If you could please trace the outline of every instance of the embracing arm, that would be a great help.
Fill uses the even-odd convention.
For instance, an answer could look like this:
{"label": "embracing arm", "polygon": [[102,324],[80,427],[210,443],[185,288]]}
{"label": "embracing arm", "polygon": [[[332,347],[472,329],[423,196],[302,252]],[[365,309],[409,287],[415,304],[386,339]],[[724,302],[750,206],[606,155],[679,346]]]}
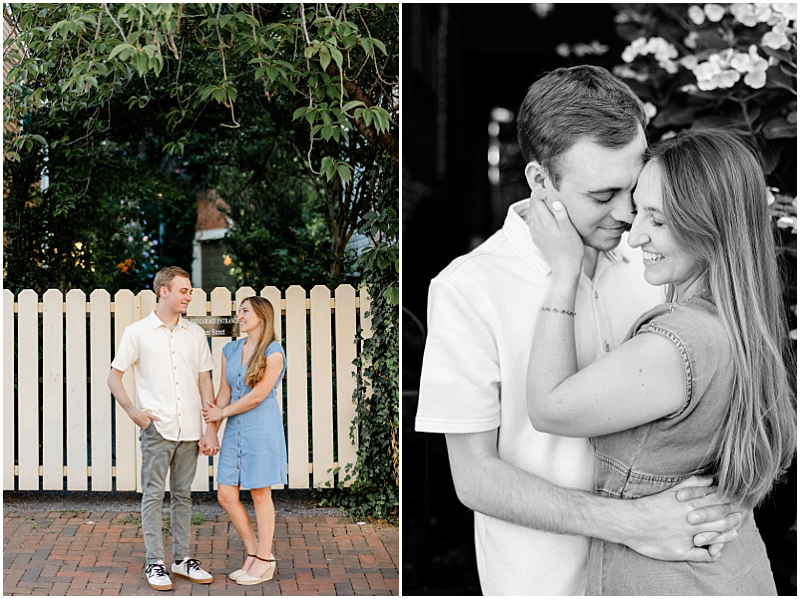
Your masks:
{"label": "embracing arm", "polygon": [[[733,538],[742,518],[729,504],[720,504],[720,500],[710,487],[710,479],[690,478],[679,485],[656,495],[636,500],[619,500],[595,496],[585,491],[559,487],[500,459],[497,450],[497,429],[480,433],[446,434],[449,458],[456,491],[460,501],[472,510],[519,525],[554,533],[596,537],[623,544],[648,557],[663,560],[713,561],[719,554],[721,544]],[[693,544],[704,545],[713,541],[720,545],[712,545],[710,552]]]}
{"label": "embracing arm", "polygon": [[528,413],[534,427],[541,432],[578,437],[600,436],[629,429],[670,415],[679,410],[686,399],[685,373],[681,353],[668,339],[656,334],[643,334],[637,336],[582,370],[578,371],[575,342],[574,311],[584,247],[563,206],[555,201],[552,213],[543,202],[531,202],[531,226],[535,238],[543,239],[542,248],[552,268],[548,293],[539,313],[528,365],[526,390]]}

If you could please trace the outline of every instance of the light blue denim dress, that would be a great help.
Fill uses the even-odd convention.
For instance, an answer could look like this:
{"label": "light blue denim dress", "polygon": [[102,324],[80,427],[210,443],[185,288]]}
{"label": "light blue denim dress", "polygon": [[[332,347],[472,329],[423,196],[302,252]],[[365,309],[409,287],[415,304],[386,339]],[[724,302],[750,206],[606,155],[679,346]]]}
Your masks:
{"label": "light blue denim dress", "polygon": [[[252,409],[228,418],[221,446],[217,476],[218,484],[235,485],[245,489],[261,488],[287,483],[287,453],[281,414],[277,396],[277,388],[285,373],[286,361],[284,350],[278,341],[273,341],[267,348],[265,356],[278,352],[284,357],[284,365],[280,375],[266,399]],[[226,344],[222,349],[226,359],[226,377],[231,389],[231,405],[252,390],[245,383],[246,364],[241,364],[242,350],[245,342],[244,338]]]}
{"label": "light blue denim dress", "polygon": [[[674,414],[632,429],[592,439],[595,456],[595,494],[615,498],[632,499],[655,494],[671,487],[694,474],[713,474],[712,455],[718,441],[716,435],[722,425],[729,406],[733,380],[731,348],[722,322],[711,300],[696,296],[680,303],[661,305],[641,316],[625,339],[640,334],[659,334],[673,341],[684,360],[686,389],[685,402]],[[622,545],[592,538],[588,566],[587,595],[690,595],[699,596],[722,595],[777,595],[765,548],[750,510],[736,539],[725,545],[719,560],[713,563],[666,562],[645,557]]]}

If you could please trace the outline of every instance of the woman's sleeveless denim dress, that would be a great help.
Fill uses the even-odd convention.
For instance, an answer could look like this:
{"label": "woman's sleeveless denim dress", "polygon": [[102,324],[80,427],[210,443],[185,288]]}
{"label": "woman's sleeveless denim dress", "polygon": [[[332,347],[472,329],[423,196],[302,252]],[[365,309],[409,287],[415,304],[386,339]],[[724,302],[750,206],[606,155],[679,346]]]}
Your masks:
{"label": "woman's sleeveless denim dress", "polygon": [[[287,483],[287,453],[281,414],[277,398],[277,388],[285,373],[286,363],[285,353],[279,342],[273,341],[267,348],[265,356],[278,352],[284,357],[284,364],[280,375],[266,399],[250,410],[230,417],[227,421],[221,446],[217,476],[218,484],[235,485],[245,489],[261,488]],[[246,363],[241,364],[242,350],[245,342],[243,338],[225,345],[222,350],[226,358],[226,379],[231,388],[231,405],[253,389],[245,384]]]}
{"label": "woman's sleeveless denim dress", "polygon": [[[595,456],[595,494],[614,498],[631,499],[654,494],[667,489],[694,474],[711,472],[713,451],[729,405],[733,381],[731,349],[725,329],[713,303],[707,299],[696,296],[683,302],[658,306],[640,317],[626,338],[645,333],[662,335],[674,343],[683,357],[686,382],[686,398],[682,407],[674,414],[632,429],[592,439]],[[622,545],[592,538],[588,566],[587,595],[777,595],[765,547],[749,511],[736,539],[726,544],[718,561],[712,563],[668,562],[647,558]]]}

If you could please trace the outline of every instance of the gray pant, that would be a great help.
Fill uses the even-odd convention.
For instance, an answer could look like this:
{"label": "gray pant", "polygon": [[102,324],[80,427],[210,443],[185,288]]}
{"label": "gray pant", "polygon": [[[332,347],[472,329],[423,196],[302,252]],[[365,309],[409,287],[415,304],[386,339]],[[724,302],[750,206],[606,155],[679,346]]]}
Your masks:
{"label": "gray pant", "polygon": [[191,515],[191,488],[195,475],[199,450],[197,441],[172,441],[164,439],[151,421],[148,428],[140,432],[142,458],[141,479],[143,493],[141,510],[142,516],[142,527],[146,550],[146,563],[150,564],[158,560],[164,560],[164,552],[162,534],[162,506],[168,469],[170,474],[171,512],[171,526],[173,537],[173,559],[181,560],[190,555],[189,550]]}

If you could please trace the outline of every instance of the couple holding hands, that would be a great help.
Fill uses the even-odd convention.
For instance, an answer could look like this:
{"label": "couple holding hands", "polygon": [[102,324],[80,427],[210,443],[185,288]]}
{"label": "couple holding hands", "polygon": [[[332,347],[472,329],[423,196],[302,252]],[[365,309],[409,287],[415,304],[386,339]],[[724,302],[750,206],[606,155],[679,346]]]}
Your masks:
{"label": "couple holding hands", "polygon": [[[192,287],[188,272],[178,267],[165,267],[155,276],[154,287],[159,299],[157,307],[149,316],[127,327],[111,366],[109,388],[125,412],[141,428],[142,526],[146,550],[145,576],[153,590],[172,590],[172,584],[165,566],[161,527],[161,509],[167,473],[170,472],[171,522],[173,533],[173,574],[201,584],[209,584],[214,580],[189,553],[191,510],[191,490],[199,455],[219,455],[217,478],[219,500],[244,543],[247,555],[242,567],[228,575],[240,585],[253,585],[272,579],[277,565],[272,550],[275,516],[270,486],[287,483],[287,455],[277,388],[285,373],[285,353],[274,333],[274,310],[269,301],[256,295],[242,301],[237,315],[241,332],[248,335],[223,347],[222,377],[215,402],[211,374],[214,364],[204,332],[198,325],[181,318],[191,301]],[[239,487],[251,490],[259,535],[255,533],[239,496]],[[130,399],[122,383],[123,373],[133,367],[139,409]],[[228,419],[221,446],[216,432],[224,418]]]}

